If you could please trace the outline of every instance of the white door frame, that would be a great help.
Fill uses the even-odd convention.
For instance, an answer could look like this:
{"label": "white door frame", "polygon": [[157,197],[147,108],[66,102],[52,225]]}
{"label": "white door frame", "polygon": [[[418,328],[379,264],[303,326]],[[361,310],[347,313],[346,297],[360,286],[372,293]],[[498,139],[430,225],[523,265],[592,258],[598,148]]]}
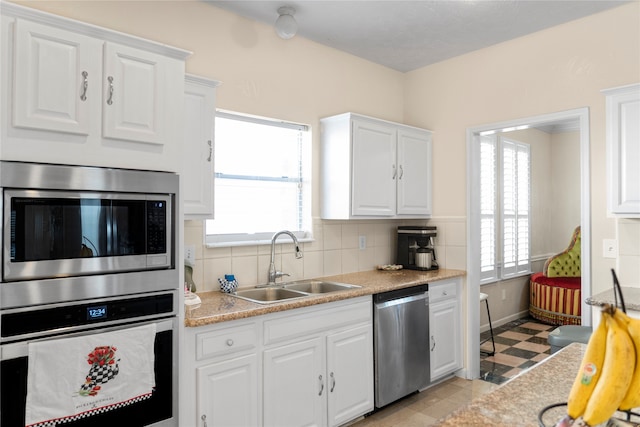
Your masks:
{"label": "white door frame", "polygon": [[472,127],[467,129],[467,280],[466,293],[467,303],[465,361],[467,379],[479,378],[480,354],[480,303],[479,299],[480,287],[480,261],[479,257],[480,251],[480,144],[475,142],[479,133],[492,130],[506,129],[521,126],[531,127],[545,123],[574,119],[579,120],[580,138],[581,211],[581,269],[583,273],[581,288],[582,304],[581,309],[582,325],[591,326],[591,308],[584,301],[591,296],[591,235],[590,146],[589,109],[585,107],[576,109]]}

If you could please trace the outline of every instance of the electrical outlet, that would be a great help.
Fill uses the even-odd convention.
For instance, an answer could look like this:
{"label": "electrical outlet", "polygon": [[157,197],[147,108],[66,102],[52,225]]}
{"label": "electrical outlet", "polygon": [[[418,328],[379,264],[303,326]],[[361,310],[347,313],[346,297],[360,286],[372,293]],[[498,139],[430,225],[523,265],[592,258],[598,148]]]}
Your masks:
{"label": "electrical outlet", "polygon": [[615,239],[603,239],[603,258],[617,258],[618,256],[618,241]]}
{"label": "electrical outlet", "polygon": [[359,236],[359,249],[361,250],[366,249],[366,236]]}
{"label": "electrical outlet", "polygon": [[504,289],[502,289],[502,293],[501,297],[503,301],[506,300],[506,290]]}
{"label": "electrical outlet", "polygon": [[185,256],[184,254],[185,261],[193,266],[195,265],[195,246],[193,245],[185,245],[184,252],[185,250]]}

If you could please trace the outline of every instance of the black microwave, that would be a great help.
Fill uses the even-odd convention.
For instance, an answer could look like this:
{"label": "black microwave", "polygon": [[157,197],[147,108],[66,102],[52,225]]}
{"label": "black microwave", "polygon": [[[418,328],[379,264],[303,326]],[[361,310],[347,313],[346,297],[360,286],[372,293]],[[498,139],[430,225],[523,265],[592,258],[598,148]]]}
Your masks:
{"label": "black microwave", "polygon": [[3,197],[3,251],[2,282],[21,281],[39,279],[112,274],[127,272],[174,268],[174,215],[175,193],[171,192],[176,185],[162,186],[162,179],[167,173],[2,162],[0,169]]}

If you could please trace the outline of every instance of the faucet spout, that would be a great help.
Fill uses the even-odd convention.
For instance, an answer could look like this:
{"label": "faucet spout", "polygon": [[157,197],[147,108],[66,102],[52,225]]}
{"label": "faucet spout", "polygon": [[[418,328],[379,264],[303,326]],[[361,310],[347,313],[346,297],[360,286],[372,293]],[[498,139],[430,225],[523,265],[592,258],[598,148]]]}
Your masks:
{"label": "faucet spout", "polygon": [[276,270],[275,265],[275,244],[277,239],[280,235],[285,234],[291,237],[294,243],[295,247],[295,258],[298,259],[302,258],[304,256],[300,250],[298,241],[295,235],[291,232],[287,230],[282,230],[274,234],[271,240],[270,262],[268,274],[268,281],[267,285],[272,286],[276,284],[275,281],[278,278],[288,274]]}

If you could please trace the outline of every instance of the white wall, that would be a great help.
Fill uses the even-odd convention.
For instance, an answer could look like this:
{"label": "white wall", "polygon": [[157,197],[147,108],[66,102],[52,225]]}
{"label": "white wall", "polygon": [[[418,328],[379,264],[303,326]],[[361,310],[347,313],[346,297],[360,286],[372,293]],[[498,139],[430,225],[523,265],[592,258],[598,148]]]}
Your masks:
{"label": "white wall", "polygon": [[609,269],[615,266],[616,260],[602,258],[602,239],[616,237],[616,222],[606,215],[605,97],[599,92],[603,89],[640,81],[640,2],[633,2],[607,11],[407,73],[405,85],[405,122],[434,130],[435,187],[433,204],[435,216],[466,215],[466,162],[466,129],[470,127],[584,107],[589,107],[590,123],[592,245],[592,281],[594,294],[609,288],[611,282]]}

